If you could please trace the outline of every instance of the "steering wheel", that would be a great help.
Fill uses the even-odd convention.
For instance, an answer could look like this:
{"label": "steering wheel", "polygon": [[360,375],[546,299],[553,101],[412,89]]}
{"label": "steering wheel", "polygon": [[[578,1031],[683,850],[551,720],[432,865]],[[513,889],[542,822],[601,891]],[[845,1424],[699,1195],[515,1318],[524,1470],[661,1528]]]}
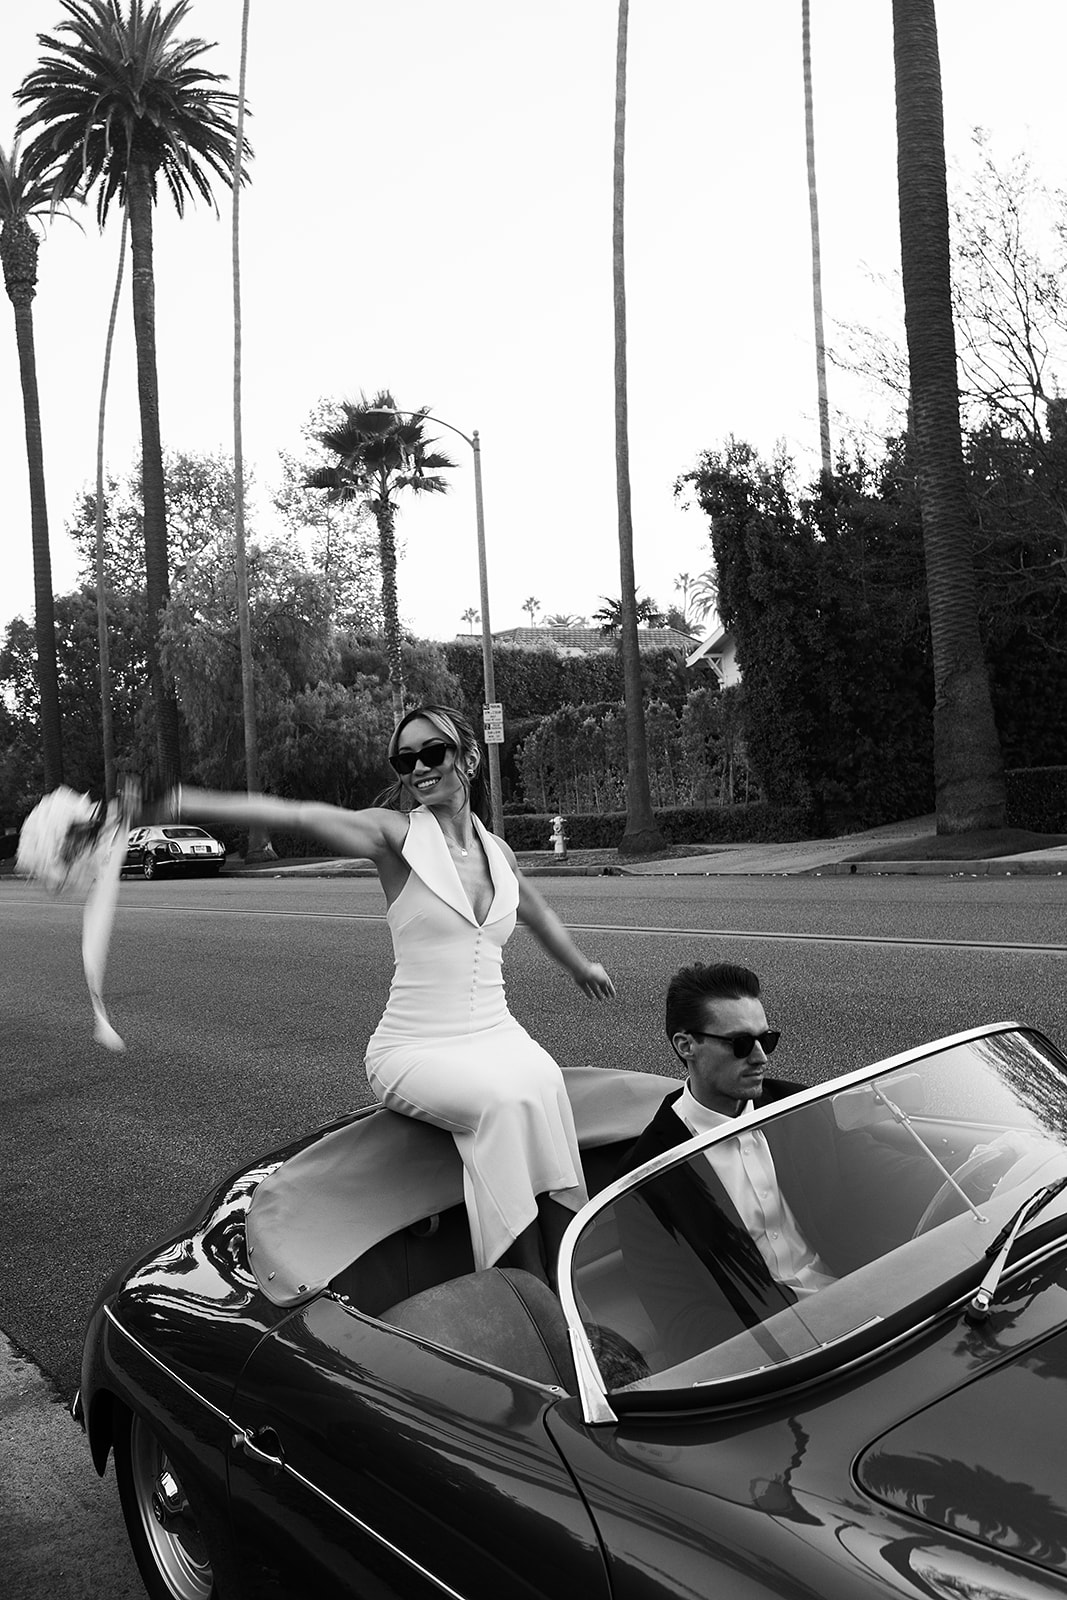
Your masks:
{"label": "steering wheel", "polygon": [[956,1185],[963,1189],[968,1199],[979,1205],[988,1198],[1007,1173],[1018,1164],[1034,1147],[1034,1136],[1021,1130],[1008,1130],[988,1145],[982,1145],[974,1149],[952,1174],[952,1182],[946,1180],[937,1190],[927,1205],[912,1234],[914,1240],[964,1209]]}

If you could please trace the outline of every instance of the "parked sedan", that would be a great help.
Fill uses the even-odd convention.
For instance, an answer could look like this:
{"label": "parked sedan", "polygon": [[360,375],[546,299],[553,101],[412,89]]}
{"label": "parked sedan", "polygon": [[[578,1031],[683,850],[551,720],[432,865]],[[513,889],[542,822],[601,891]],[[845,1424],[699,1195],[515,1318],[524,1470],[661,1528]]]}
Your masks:
{"label": "parked sedan", "polygon": [[225,846],[201,828],[184,824],[167,824],[137,828],[129,835],[123,871],[139,870],[146,879],[152,879],[160,872],[185,871],[207,872],[217,876],[226,860]]}
{"label": "parked sedan", "polygon": [[[129,1536],[149,1592],[160,1597],[349,1597],[631,1600],[894,1600],[962,1596],[1046,1600],[1067,1594],[1067,1058],[1039,1033],[1008,1022],[957,1034],[724,1123],[616,1178],[635,1137],[674,1087],[672,1080],[608,1069],[565,1072],[592,1198],[570,1225],[561,1254],[559,1297],[517,1269],[473,1270],[456,1147],[442,1131],[377,1107],[348,1116],[228,1177],[176,1231],[108,1281],[91,1316],[76,1407],[100,1474],[112,1453]],[[773,1153],[783,1191],[790,1150],[803,1152],[825,1203],[797,1218],[818,1242],[821,1281],[799,1300],[761,1281],[707,1153],[760,1131]]]}

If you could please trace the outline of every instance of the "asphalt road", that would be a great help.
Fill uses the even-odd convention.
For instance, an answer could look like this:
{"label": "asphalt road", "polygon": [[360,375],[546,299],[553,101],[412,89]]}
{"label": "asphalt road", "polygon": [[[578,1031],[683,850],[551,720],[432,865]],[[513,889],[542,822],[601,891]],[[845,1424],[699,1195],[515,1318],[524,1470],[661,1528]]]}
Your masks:
{"label": "asphalt road", "polygon": [[[95,1046],[80,960],[80,908],[22,882],[0,879],[0,1013],[3,1110],[0,1179],[0,1326],[59,1396],[74,1393],[84,1320],[98,1285],[113,1267],[171,1225],[218,1176],[248,1158],[369,1099],[362,1068],[363,1046],[385,1002],[391,961],[380,893],[372,879],[225,879],[124,884],[106,988],[112,1020],[128,1044],[123,1056]],[[686,961],[730,958],[761,972],[769,1020],[784,1031],[775,1069],[812,1083],[941,1035],[1012,1016],[1067,1040],[1067,926],[1062,879],[835,878],[543,878],[538,885],[588,951],[606,963],[620,992],[615,1005],[589,1003],[521,930],[510,943],[505,966],[513,1011],[564,1065],[606,1064],[672,1073],[661,1020],[666,978]],[[55,1600],[93,1591],[51,1576],[46,1586],[18,1591]],[[96,1488],[83,1445],[70,1424],[74,1478]]]}

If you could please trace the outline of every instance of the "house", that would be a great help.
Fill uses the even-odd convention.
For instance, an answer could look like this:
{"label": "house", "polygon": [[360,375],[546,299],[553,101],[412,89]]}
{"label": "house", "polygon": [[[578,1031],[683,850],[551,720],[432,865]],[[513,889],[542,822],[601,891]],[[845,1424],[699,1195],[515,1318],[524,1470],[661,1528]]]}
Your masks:
{"label": "house", "polygon": [[706,639],[695,648],[686,658],[686,666],[690,668],[705,660],[723,688],[732,686],[740,682],[741,675],[736,656],[736,644],[731,631],[716,620]]}

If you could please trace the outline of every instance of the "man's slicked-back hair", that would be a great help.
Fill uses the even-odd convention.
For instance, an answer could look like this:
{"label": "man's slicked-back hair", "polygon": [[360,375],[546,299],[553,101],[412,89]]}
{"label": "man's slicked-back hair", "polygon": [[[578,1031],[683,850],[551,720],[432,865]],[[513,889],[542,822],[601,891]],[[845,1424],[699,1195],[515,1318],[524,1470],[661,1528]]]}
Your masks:
{"label": "man's slicked-back hair", "polygon": [[692,1031],[701,1027],[705,1018],[705,1002],[749,997],[757,1000],[760,995],[760,983],[756,974],[743,966],[724,962],[708,964],[694,964],[680,969],[671,979],[667,989],[665,1023],[667,1037],[670,1042],[676,1033]]}

